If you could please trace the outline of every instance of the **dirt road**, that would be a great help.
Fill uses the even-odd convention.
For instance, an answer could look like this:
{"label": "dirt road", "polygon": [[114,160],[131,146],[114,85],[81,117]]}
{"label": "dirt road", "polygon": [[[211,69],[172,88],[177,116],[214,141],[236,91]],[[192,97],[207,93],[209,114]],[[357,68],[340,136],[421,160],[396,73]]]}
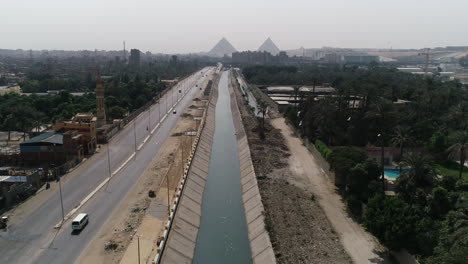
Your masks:
{"label": "dirt road", "polygon": [[324,170],[310,151],[305,147],[300,139],[293,135],[293,131],[285,123],[284,118],[278,118],[271,121],[272,126],[280,130],[285,139],[290,152],[289,165],[291,172],[287,180],[291,183],[307,191],[313,193],[320,206],[333,226],[347,252],[354,262],[358,264],[365,263],[384,263],[384,260],[379,255],[384,249],[374,237],[364,230],[364,228],[351,219],[346,212],[346,208],[341,198],[336,192],[335,187],[329,179]]}

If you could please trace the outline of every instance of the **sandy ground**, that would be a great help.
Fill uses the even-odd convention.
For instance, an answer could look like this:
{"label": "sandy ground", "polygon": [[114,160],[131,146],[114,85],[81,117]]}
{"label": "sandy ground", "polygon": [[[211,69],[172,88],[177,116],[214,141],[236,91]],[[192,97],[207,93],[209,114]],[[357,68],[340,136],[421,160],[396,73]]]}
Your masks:
{"label": "sandy ground", "polygon": [[[184,134],[185,132],[194,130],[197,123],[193,120],[192,116],[201,116],[203,112],[196,107],[205,105],[205,102],[195,99],[185,113],[181,115],[169,138],[164,143],[159,153],[148,166],[143,175],[118,206],[108,221],[84,251],[76,263],[136,263],[138,258],[137,251],[138,237],[140,241],[140,247],[141,263],[150,263],[156,254],[155,247],[164,230],[164,226],[167,219],[167,185],[166,178],[169,177],[169,186],[171,203],[176,188],[180,182],[182,174],[182,150],[179,146],[184,145],[184,155],[187,159],[191,146],[191,137]],[[147,193],[151,190],[155,191],[156,197],[151,199]],[[201,96],[201,91],[196,97]]]}
{"label": "sandy ground", "polygon": [[291,150],[289,160],[290,169],[293,173],[288,176],[288,181],[297,186],[309,191],[313,194],[337,233],[344,247],[355,263],[383,263],[382,254],[384,250],[377,240],[348,216],[345,205],[336,191],[334,186],[325,172],[311,152],[305,147],[300,139],[294,136],[292,131],[285,123],[284,118],[279,118],[271,121],[273,127],[280,130],[286,141],[287,146]]}
{"label": "sandy ground", "polygon": [[238,90],[236,90],[238,102],[249,143],[253,162],[258,181],[262,202],[265,208],[265,226],[269,233],[276,258],[278,263],[325,263],[330,264],[351,263],[351,259],[347,255],[326,215],[318,204],[314,195],[288,182],[292,173],[289,164],[291,151],[280,131],[272,127],[266,119],[265,140],[260,140],[258,123],[251,112],[248,112]]}

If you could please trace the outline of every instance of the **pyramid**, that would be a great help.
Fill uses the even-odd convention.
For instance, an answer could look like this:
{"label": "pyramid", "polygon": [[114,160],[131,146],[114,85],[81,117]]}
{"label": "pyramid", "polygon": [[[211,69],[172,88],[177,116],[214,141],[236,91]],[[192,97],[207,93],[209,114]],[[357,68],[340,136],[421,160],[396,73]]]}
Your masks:
{"label": "pyramid", "polygon": [[258,49],[258,51],[265,51],[270,53],[273,55],[277,55],[280,51],[280,50],[271,39],[272,38],[268,38]]}
{"label": "pyramid", "polygon": [[210,51],[208,54],[212,56],[221,57],[225,56],[226,55],[231,56],[233,52],[235,52],[237,51],[226,38],[222,38]]}

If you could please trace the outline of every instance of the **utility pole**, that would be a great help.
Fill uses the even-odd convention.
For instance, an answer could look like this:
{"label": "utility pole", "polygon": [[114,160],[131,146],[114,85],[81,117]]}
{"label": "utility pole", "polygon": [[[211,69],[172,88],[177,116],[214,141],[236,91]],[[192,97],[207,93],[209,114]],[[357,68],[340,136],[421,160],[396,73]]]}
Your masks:
{"label": "utility pole", "polygon": [[137,234],[137,240],[138,254],[138,264],[140,264],[140,248],[139,237]]}
{"label": "utility pole", "polygon": [[148,127],[147,131],[148,129],[148,134],[150,133],[151,125],[151,104],[149,107],[148,113],[149,115]]}
{"label": "utility pole", "polygon": [[61,181],[60,176],[58,177],[59,187],[60,198],[61,204],[62,220],[61,226],[62,224],[63,226],[64,220],[64,210],[63,201],[62,194]]}
{"label": "utility pole", "polygon": [[181,139],[182,143],[181,141],[181,162],[182,174],[182,178],[184,174],[184,139],[185,138],[181,137],[182,141]]}
{"label": "utility pole", "polygon": [[134,121],[133,120],[134,134],[134,148],[135,154],[134,159],[136,159],[137,146],[136,137],[136,117]]}
{"label": "utility pole", "polygon": [[110,159],[110,142],[108,142],[107,149],[108,165],[109,180],[108,181],[106,185],[106,191],[107,191],[109,183],[110,183],[110,180],[112,176],[111,166]]}
{"label": "utility pole", "polygon": [[158,114],[159,118],[158,119],[158,123],[160,123],[161,117],[160,113],[161,107],[160,97],[158,100]]}
{"label": "utility pole", "polygon": [[193,130],[191,134],[190,133],[191,143],[191,149],[193,149]]}
{"label": "utility pole", "polygon": [[170,207],[170,192],[169,177],[169,170],[168,173],[166,175],[167,191],[168,207],[168,217],[170,217],[170,212],[171,214]]}

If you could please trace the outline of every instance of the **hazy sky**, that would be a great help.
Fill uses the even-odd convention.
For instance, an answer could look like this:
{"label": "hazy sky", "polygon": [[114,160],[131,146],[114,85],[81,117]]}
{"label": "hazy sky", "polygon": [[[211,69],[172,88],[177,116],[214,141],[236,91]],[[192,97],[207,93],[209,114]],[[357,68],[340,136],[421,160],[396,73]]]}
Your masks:
{"label": "hazy sky", "polygon": [[138,48],[143,51],[170,53],[208,51],[220,39],[225,36],[237,50],[256,50],[267,37],[271,37],[280,49],[291,49],[300,47],[315,48],[324,46],[343,47],[414,48],[456,45],[468,45],[468,0],[284,0],[151,0],[0,0],[0,48],[45,49],[121,49],[124,39],[128,48]]}

